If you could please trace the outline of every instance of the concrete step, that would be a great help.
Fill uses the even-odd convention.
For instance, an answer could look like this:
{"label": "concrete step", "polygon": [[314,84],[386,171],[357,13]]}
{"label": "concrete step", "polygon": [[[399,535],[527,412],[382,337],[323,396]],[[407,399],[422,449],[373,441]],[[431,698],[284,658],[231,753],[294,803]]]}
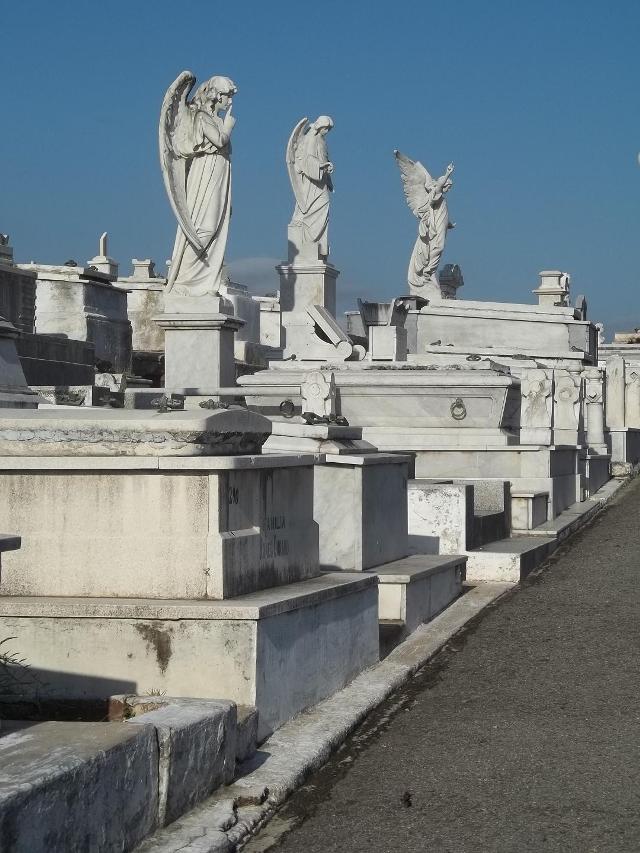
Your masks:
{"label": "concrete step", "polygon": [[467,552],[467,580],[471,582],[484,581],[517,583],[546,559],[557,548],[557,538],[548,536],[519,535],[499,540]]}
{"label": "concrete step", "polygon": [[410,634],[421,624],[430,620],[445,608],[461,594],[465,573],[466,557],[462,555],[422,555],[418,554],[388,563],[373,570],[378,577],[379,588],[379,619],[383,622],[401,623],[404,627],[404,636]]}

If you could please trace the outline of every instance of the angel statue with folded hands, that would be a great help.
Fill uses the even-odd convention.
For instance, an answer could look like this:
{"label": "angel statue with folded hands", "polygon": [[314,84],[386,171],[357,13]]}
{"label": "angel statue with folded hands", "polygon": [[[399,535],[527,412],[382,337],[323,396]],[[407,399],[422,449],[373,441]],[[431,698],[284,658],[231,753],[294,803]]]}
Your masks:
{"label": "angel statue with folded hands", "polygon": [[437,270],[444,249],[447,231],[455,225],[449,221],[446,194],[452,186],[451,175],[454,169],[453,163],[448,165],[444,175],[434,179],[420,162],[412,160],[397,150],[394,153],[400,170],[404,190],[408,205],[419,221],[418,234],[409,264],[408,281],[411,294],[437,299],[442,298]]}
{"label": "angel statue with folded hands", "polygon": [[230,140],[235,121],[232,111],[232,100],[238,89],[230,78],[216,75],[202,83],[189,100],[196,78],[190,71],[183,71],[168,89],[162,105],[159,130],[160,157],[165,186],[178,226],[166,290],[176,296],[217,296],[223,280],[223,265],[231,211],[231,151]]}

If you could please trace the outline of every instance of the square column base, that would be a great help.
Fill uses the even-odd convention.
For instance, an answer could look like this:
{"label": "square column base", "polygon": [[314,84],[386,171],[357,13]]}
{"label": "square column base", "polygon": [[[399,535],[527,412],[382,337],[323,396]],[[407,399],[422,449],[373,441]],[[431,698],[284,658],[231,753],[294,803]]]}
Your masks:
{"label": "square column base", "polygon": [[221,313],[206,314],[165,314],[155,318],[155,322],[165,331],[165,388],[168,393],[178,393],[188,395],[202,395],[215,394],[220,387],[227,387],[235,385],[234,334],[245,323],[241,319]]}

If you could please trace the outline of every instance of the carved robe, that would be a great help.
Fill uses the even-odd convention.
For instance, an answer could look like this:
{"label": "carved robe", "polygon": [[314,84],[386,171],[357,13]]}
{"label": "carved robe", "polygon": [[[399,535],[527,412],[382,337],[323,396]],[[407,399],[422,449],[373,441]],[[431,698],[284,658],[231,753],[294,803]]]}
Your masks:
{"label": "carved robe", "polygon": [[186,239],[180,227],[178,229],[171,263],[169,283],[175,282],[174,291],[176,295],[187,294],[192,295],[217,294],[222,283],[222,271],[231,211],[231,171],[229,134],[224,130],[222,119],[203,110],[193,110],[190,131],[185,141],[190,150],[184,153],[191,157],[188,169],[186,190],[189,213],[206,251],[204,255],[198,255]]}
{"label": "carved robe", "polygon": [[436,273],[444,248],[449,221],[448,206],[443,193],[435,205],[427,203],[421,211],[418,234],[410,260],[408,274],[409,286],[418,288],[422,287],[430,281],[438,285]]}
{"label": "carved robe", "polygon": [[332,188],[331,176],[320,167],[329,161],[328,151],[325,137],[310,130],[300,141],[295,157],[295,169],[301,179],[301,199],[296,204],[291,222],[291,226],[298,226],[302,228],[304,243],[318,243],[320,256],[328,257],[328,226],[330,199]]}

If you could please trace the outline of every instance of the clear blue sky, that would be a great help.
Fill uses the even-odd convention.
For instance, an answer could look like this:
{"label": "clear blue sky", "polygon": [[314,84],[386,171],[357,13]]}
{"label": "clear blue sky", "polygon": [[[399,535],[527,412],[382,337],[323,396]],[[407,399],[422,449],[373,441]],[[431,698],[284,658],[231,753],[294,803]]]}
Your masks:
{"label": "clear blue sky", "polygon": [[161,268],[172,248],[175,225],[163,188],[157,156],[158,111],[167,85],[188,67],[201,79],[216,74],[230,75],[240,87],[234,103],[234,211],[228,255],[237,278],[274,290],[278,283],[270,265],[286,254],[286,226],[293,206],[282,155],[291,128],[300,116],[329,113],[336,122],[328,141],[336,170],[330,235],[333,261],[340,270],[341,309],[354,305],[356,296],[383,298],[406,292],[406,267],[415,236],[415,222],[405,204],[391,150],[398,147],[438,174],[451,159],[457,165],[449,205],[457,227],[450,235],[443,262],[459,262],[465,275],[464,298],[530,302],[540,269],[559,268],[572,273],[572,294],[587,294],[591,319],[605,321],[608,331],[640,325],[640,73],[640,0],[539,0],[535,2],[460,0],[387,3],[283,0],[233,3],[153,0],[86,2],[26,0],[1,4],[0,231],[9,232],[19,261],[62,262],[71,257],[82,262],[96,253],[99,232],[110,232],[110,252],[128,275],[130,257],[153,257]]}

